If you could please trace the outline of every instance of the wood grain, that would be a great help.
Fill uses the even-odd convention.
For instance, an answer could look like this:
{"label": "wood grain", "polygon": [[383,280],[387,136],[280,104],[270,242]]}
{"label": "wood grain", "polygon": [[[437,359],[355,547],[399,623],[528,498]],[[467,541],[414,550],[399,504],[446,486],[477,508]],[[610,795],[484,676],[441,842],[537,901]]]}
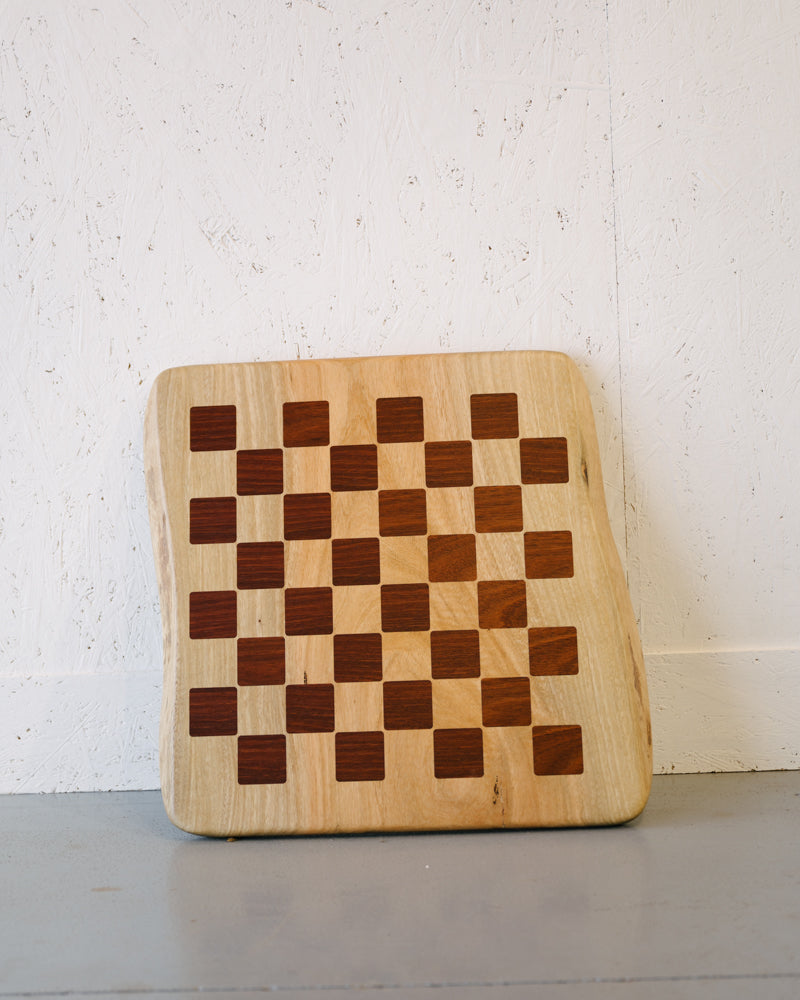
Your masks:
{"label": "wood grain", "polygon": [[472,438],[477,439],[493,439],[516,438],[519,434],[517,393],[491,393],[489,394],[474,394],[470,397]]}
{"label": "wood grain", "polygon": [[591,408],[577,367],[562,354],[507,353],[210,366],[171,370],[159,376],[148,403],[145,456],[164,636],[164,687],[160,754],[164,801],[172,821],[193,832],[220,835],[619,823],[643,808],[650,782],[651,750],[646,682],[632,611],[607,520]]}

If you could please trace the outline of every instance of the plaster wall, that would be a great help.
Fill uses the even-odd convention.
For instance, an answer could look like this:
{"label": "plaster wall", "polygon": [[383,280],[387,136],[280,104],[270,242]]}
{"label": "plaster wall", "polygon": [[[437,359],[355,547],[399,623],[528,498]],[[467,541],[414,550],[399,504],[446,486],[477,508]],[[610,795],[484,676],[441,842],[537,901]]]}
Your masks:
{"label": "plaster wall", "polygon": [[257,2],[206,0],[10,0],[0,7],[0,327],[2,331],[0,525],[0,792],[156,787],[161,633],[142,474],[142,417],[151,382],[162,368],[191,363],[486,349],[563,349],[579,362],[593,397],[612,526],[627,572],[647,658],[658,772],[800,767],[800,444],[800,104],[800,5],[784,2],[634,0]]}

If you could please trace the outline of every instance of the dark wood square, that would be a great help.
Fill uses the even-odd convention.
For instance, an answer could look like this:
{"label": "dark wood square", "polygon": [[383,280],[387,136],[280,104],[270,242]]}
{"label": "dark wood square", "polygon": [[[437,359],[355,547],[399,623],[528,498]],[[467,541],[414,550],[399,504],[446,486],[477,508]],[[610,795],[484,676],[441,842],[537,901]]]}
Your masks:
{"label": "dark wood square", "polygon": [[280,494],[283,490],[283,449],[262,449],[260,450],[242,450],[237,452],[237,494],[247,496]]}
{"label": "dark wood square", "polygon": [[499,727],[530,726],[532,719],[531,710],[530,683],[528,677],[504,677],[502,678],[484,678],[481,682],[483,725],[487,727]]}
{"label": "dark wood square", "polygon": [[584,769],[581,727],[576,725],[570,726],[541,726],[533,727],[532,734],[534,774],[539,775],[571,775],[582,774]]}
{"label": "dark wood square", "polygon": [[519,434],[518,411],[518,402],[516,393],[494,393],[492,394],[474,394],[470,397],[471,411],[472,438],[479,439],[515,438]]}
{"label": "dark wood square", "polygon": [[525,484],[538,484],[565,483],[569,481],[567,438],[560,438],[547,438],[521,439],[520,446],[521,481]]}
{"label": "dark wood square", "polygon": [[332,589],[324,587],[318,588],[289,588],[284,591],[285,611],[285,631],[287,635],[303,635],[332,634],[333,626]]}
{"label": "dark wood square", "polygon": [[423,631],[430,628],[429,590],[428,584],[397,584],[381,586],[381,604],[382,628],[384,632]]}
{"label": "dark wood square", "polygon": [[332,543],[332,580],[334,585],[343,586],[378,584],[380,580],[380,543],[378,538],[348,538],[344,539],[334,539]]}
{"label": "dark wood square", "polygon": [[354,781],[382,781],[385,777],[384,746],[384,732],[376,732],[357,732],[337,733],[335,739],[336,771],[336,780],[341,782]]}
{"label": "dark wood square", "polygon": [[402,681],[384,682],[383,688],[384,710],[384,726],[386,730],[431,729],[433,725],[432,692],[432,682],[424,680]]}
{"label": "dark wood square", "polygon": [[285,683],[285,640],[282,636],[265,637],[239,638],[237,642],[237,678],[239,686],[266,685],[277,685]]}
{"label": "dark wood square", "polygon": [[257,542],[253,543],[238,543],[237,548],[237,588],[242,589],[263,589],[280,588],[284,586],[284,546],[282,542]]}
{"label": "dark wood square", "polygon": [[286,737],[282,734],[262,735],[240,736],[238,740],[238,784],[281,784],[287,781],[287,768]]}
{"label": "dark wood square", "polygon": [[232,450],[236,448],[236,408],[233,404],[222,406],[198,406],[190,408],[190,451],[203,451]]}
{"label": "dark wood square", "polygon": [[381,536],[405,536],[422,535],[427,533],[427,518],[426,491],[422,489],[411,489],[409,490],[391,490],[379,491],[379,530]]}
{"label": "dark wood square", "polygon": [[525,557],[525,574],[528,579],[561,578],[568,578],[574,575],[572,536],[571,531],[526,532],[524,537]]}
{"label": "dark wood square", "polygon": [[310,401],[308,402],[288,402],[283,404],[283,442],[285,447],[301,447],[326,446],[330,443],[329,420],[329,405],[327,401]]}
{"label": "dark wood square", "polygon": [[333,492],[353,491],[370,491],[378,489],[377,446],[372,444],[365,445],[331,446],[330,453],[331,488]]}
{"label": "dark wood square", "polygon": [[300,684],[286,686],[286,733],[300,733],[333,732],[335,727],[334,706],[334,684]]}
{"label": "dark wood square", "polygon": [[334,680],[339,683],[381,681],[382,677],[382,637],[380,633],[368,633],[364,634],[334,634]]}
{"label": "dark wood square", "polygon": [[476,487],[474,491],[475,521],[476,531],[484,533],[493,532],[518,532],[523,530],[522,496],[521,486],[502,486]]}
{"label": "dark wood square", "polygon": [[394,397],[376,399],[376,410],[377,439],[379,443],[422,442],[424,438],[423,401],[422,397]]}
{"label": "dark wood square", "polygon": [[237,635],[237,591],[201,591],[190,593],[190,639],[218,638],[231,638]]}
{"label": "dark wood square", "polygon": [[482,777],[484,773],[483,752],[483,734],[480,728],[465,729],[444,729],[434,730],[434,773],[436,778]]}
{"label": "dark wood square", "polygon": [[447,441],[425,443],[426,484],[429,488],[470,486],[473,484],[472,445],[471,441]]}
{"label": "dark wood square", "polygon": [[528,636],[530,674],[534,676],[550,676],[573,675],[578,673],[578,655],[577,632],[576,627],[542,627],[529,629]]}
{"label": "dark wood square", "polygon": [[479,634],[477,630],[431,631],[431,670],[433,679],[480,677],[480,653]]}
{"label": "dark wood square", "polygon": [[284,537],[288,540],[331,538],[331,496],[327,493],[302,494],[286,494],[283,499],[284,513]]}
{"label": "dark wood square", "polygon": [[428,537],[428,561],[429,579],[433,582],[468,581],[477,580],[477,562],[475,537],[471,534],[461,534],[459,535],[432,535]]}
{"label": "dark wood square", "polygon": [[237,533],[237,510],[235,497],[220,497],[218,498],[191,498],[190,503],[190,544],[232,543],[236,541]]}
{"label": "dark wood square", "polygon": [[237,691],[236,687],[214,687],[210,688],[192,688],[189,692],[189,731],[191,737],[236,735],[238,726]]}
{"label": "dark wood square", "polygon": [[484,629],[505,628],[524,628],[527,624],[527,610],[526,589],[524,580],[512,580],[508,581],[478,581],[479,626]]}

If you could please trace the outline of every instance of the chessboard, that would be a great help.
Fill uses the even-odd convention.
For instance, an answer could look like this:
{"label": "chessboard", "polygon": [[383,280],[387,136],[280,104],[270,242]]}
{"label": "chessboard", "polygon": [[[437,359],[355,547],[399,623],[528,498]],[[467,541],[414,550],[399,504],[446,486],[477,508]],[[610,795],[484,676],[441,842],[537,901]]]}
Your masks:
{"label": "chessboard", "polygon": [[652,771],[649,711],[640,642],[606,511],[597,442],[587,390],[573,361],[550,352],[505,352],[200,366],[165,370],[153,386],[146,417],[145,461],[163,629],[164,671],[160,761],[164,801],[172,822],[191,832],[220,836],[269,834],[611,824],[627,821],[644,808]]}

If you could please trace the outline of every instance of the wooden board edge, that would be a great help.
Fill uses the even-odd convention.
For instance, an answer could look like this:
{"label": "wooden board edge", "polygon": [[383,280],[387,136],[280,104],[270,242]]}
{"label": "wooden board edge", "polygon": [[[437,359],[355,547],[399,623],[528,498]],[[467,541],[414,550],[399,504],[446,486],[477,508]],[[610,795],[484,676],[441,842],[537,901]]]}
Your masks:
{"label": "wooden board edge", "polygon": [[631,674],[632,683],[630,689],[635,696],[630,705],[638,736],[638,767],[637,782],[632,782],[630,800],[621,805],[619,816],[609,822],[615,824],[628,822],[640,815],[646,805],[651,788],[653,771],[653,743],[648,691],[643,652],[632,603],[627,586],[622,560],[616,546],[611,529],[604,489],[596,427],[588,389],[577,365],[568,355],[564,355],[570,371],[576,409],[584,417],[578,421],[581,428],[586,428],[581,437],[581,473],[589,499],[588,508],[593,519],[593,528],[602,552],[607,585],[612,593],[618,618],[618,628],[621,634],[626,636],[626,665]]}

